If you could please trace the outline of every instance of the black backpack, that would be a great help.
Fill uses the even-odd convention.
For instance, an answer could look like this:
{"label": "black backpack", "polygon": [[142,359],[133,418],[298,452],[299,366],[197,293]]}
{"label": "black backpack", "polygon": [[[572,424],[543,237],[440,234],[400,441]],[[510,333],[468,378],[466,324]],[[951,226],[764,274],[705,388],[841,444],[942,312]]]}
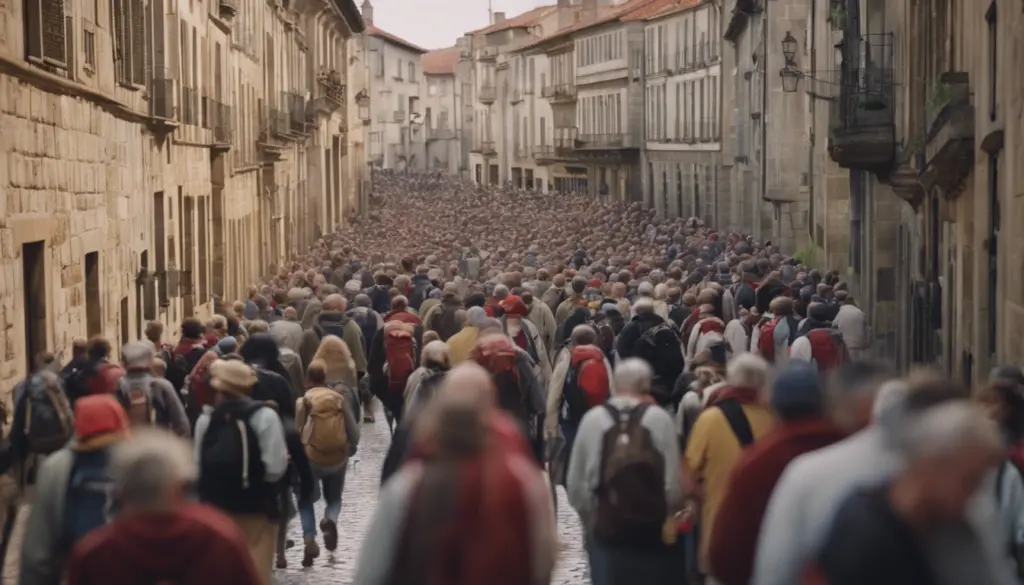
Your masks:
{"label": "black backpack", "polygon": [[423,303],[429,296],[430,291],[433,287],[428,280],[417,284],[409,297],[409,306],[418,311]]}
{"label": "black backpack", "polygon": [[265,474],[258,437],[250,425],[250,419],[260,409],[267,406],[262,403],[247,399],[228,401],[218,406],[210,415],[209,425],[201,441],[198,490],[200,500],[229,512],[242,513],[276,515],[276,500],[271,485],[264,480]]}
{"label": "black backpack", "polygon": [[669,324],[663,322],[649,328],[642,333],[638,341],[635,352],[637,356],[648,362],[654,369],[669,351],[679,352],[681,344],[680,337]]}
{"label": "black backpack", "polygon": [[24,398],[25,417],[24,432],[29,453],[43,455],[48,455],[64,447],[70,439],[74,430],[74,413],[64,392],[59,377],[53,372],[40,372],[32,375],[27,379]]}
{"label": "black backpack", "polygon": [[381,314],[387,313],[390,309],[390,299],[389,290],[385,287],[375,286],[370,289],[368,295],[371,300],[371,305],[373,310]]}
{"label": "black backpack", "polygon": [[166,364],[166,370],[165,377],[179,393],[184,388],[186,379],[191,372],[194,363],[190,363],[190,355],[198,348],[194,345],[187,354],[178,353],[175,349],[170,352],[170,359]]}

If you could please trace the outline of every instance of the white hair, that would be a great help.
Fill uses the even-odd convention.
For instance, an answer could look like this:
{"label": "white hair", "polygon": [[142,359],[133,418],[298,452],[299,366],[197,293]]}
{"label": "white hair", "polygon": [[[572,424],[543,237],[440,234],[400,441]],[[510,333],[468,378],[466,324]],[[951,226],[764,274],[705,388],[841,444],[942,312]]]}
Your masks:
{"label": "white hair", "polygon": [[885,382],[880,386],[875,397],[873,405],[872,418],[878,420],[886,414],[891,411],[904,400],[907,394],[909,385],[904,379],[894,379]]}
{"label": "white hair", "polygon": [[117,445],[112,454],[110,475],[114,483],[119,503],[125,508],[144,509],[160,509],[171,503],[168,499],[170,489],[195,479],[197,470],[191,446],[185,441],[163,430],[155,429],[143,429],[133,433],[131,440]]}
{"label": "white hair", "polygon": [[122,350],[122,358],[126,367],[130,368],[134,367],[149,368],[151,365],[155,356],[154,348],[152,344],[147,344],[140,342],[132,342],[125,345]]}
{"label": "white hair", "polygon": [[898,433],[900,451],[911,462],[946,457],[966,448],[979,448],[996,453],[1002,450],[1003,443],[997,426],[972,404],[965,400],[957,400],[938,405],[910,418]]}
{"label": "white hair", "polygon": [[727,381],[730,385],[738,387],[761,389],[767,385],[770,364],[761,357],[753,353],[745,352],[734,357],[727,365],[726,376]]}
{"label": "white hair", "polygon": [[493,296],[498,299],[504,299],[508,297],[510,293],[509,288],[503,284],[499,284],[494,287]]}
{"label": "white hair", "polygon": [[633,306],[636,313],[653,313],[655,310],[655,304],[653,299],[643,295],[636,300]]}
{"label": "white hair", "polygon": [[651,390],[653,377],[653,370],[647,362],[638,358],[629,358],[620,362],[614,370],[613,380],[614,392],[618,394],[649,394]]}

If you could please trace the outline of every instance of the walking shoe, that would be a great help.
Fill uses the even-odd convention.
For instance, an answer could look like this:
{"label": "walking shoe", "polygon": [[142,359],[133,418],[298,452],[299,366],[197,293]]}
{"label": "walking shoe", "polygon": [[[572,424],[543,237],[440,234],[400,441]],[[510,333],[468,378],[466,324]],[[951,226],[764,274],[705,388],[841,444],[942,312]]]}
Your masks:
{"label": "walking shoe", "polygon": [[316,541],[315,537],[304,537],[304,554],[302,562],[302,566],[307,568],[312,567],[314,559],[318,557],[320,553],[319,546]]}
{"label": "walking shoe", "polygon": [[364,416],[363,421],[365,423],[374,423],[375,419],[373,415],[368,415]]}
{"label": "walking shoe", "polygon": [[332,520],[328,519],[322,519],[319,525],[324,537],[324,545],[327,550],[331,552],[335,551],[337,547],[338,535],[336,523]]}
{"label": "walking shoe", "polygon": [[276,568],[281,569],[287,569],[288,564],[287,559],[283,556],[278,556],[276,560]]}

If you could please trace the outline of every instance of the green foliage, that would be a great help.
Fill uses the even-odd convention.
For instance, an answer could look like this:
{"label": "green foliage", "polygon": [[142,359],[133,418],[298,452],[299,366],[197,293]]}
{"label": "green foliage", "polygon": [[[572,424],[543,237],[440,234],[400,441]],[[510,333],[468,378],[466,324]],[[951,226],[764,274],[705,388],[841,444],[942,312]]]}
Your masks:
{"label": "green foliage", "polygon": [[794,253],[793,258],[799,263],[812,268],[819,267],[818,260],[819,248],[812,242],[808,242],[805,246]]}

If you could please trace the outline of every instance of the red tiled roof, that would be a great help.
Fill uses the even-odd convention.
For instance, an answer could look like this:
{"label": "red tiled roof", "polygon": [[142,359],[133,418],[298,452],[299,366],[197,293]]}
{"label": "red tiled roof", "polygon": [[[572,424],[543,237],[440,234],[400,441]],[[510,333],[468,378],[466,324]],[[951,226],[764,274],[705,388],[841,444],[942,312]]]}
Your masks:
{"label": "red tiled roof", "polygon": [[584,22],[575,23],[520,48],[520,50],[531,48],[544,43],[564,37],[573,33],[619,20],[624,21],[632,14],[644,8],[653,3],[664,2],[668,0],[627,0],[624,4],[612,7],[606,12],[595,20]]}
{"label": "red tiled roof", "polygon": [[366,25],[366,33],[372,36],[380,38],[384,40],[416,52],[423,53],[427,53],[428,51],[403,39],[385,31],[374,25]]}
{"label": "red tiled roof", "polygon": [[537,21],[553,12],[557,9],[555,5],[546,5],[537,7],[519,15],[477,30],[472,31],[468,34],[489,34],[515,28],[519,28],[531,26]]}
{"label": "red tiled roof", "polygon": [[460,51],[459,47],[455,46],[425,53],[421,58],[421,65],[423,73],[427,75],[453,75],[455,66],[460,57]]}
{"label": "red tiled roof", "polygon": [[643,9],[644,14],[638,18],[625,18],[622,20],[652,20],[664,17],[680,12],[691,9],[703,4],[708,0],[656,0]]}

